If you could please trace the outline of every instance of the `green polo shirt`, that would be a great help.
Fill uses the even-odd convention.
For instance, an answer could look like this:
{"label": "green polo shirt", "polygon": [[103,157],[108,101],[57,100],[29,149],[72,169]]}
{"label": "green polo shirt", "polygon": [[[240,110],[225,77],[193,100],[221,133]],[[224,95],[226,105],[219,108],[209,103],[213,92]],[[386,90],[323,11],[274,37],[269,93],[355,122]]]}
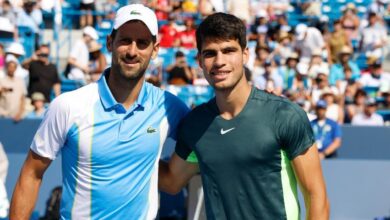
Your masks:
{"label": "green polo shirt", "polygon": [[205,196],[206,213],[208,219],[300,219],[297,191],[297,182],[290,161],[314,144],[314,139],[312,130],[306,114],[300,107],[286,99],[253,88],[248,100],[241,113],[231,120],[224,120],[220,115],[215,98],[196,108],[184,118],[179,128],[177,143],[175,152],[183,159],[192,162],[199,162]]}

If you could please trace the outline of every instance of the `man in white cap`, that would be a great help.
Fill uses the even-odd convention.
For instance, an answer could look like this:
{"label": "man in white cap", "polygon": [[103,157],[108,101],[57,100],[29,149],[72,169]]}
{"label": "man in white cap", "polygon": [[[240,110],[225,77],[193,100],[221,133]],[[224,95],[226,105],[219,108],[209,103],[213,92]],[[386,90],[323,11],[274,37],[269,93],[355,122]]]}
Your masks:
{"label": "man in white cap", "polygon": [[68,65],[71,65],[69,71],[70,72],[66,74],[68,78],[74,80],[78,80],[85,84],[86,81],[86,77],[89,70],[88,66],[89,62],[89,52],[88,48],[90,43],[99,39],[97,31],[91,26],[86,26],[88,27],[83,28],[83,37],[76,42],[72,48],[68,60]]}
{"label": "man in white cap", "polygon": [[296,49],[300,52],[301,62],[309,62],[311,57],[312,57],[312,51],[316,50],[317,49],[321,49],[321,50],[325,49],[325,42],[321,33],[317,28],[313,27],[309,27],[305,24],[302,23],[297,25],[295,29],[296,45]]}
{"label": "man in white cap", "polygon": [[120,8],[117,12],[112,33],[107,38],[107,48],[112,54],[111,68],[106,69],[99,81],[74,91],[62,94],[52,102],[36,134],[13,195],[10,212],[10,219],[28,219],[33,209],[44,172],[57,155],[62,152],[63,188],[61,206],[61,219],[155,219],[158,207],[157,173],[158,161],[163,145],[167,137],[176,138],[176,127],[183,116],[188,112],[188,108],[176,97],[144,81],[144,74],[151,59],[156,57],[159,49],[157,19],[153,11],[139,3]]}
{"label": "man in white cap", "polygon": [[20,63],[18,59],[26,54],[24,49],[23,45],[17,42],[13,42],[9,44],[5,51],[6,55],[6,56],[10,55],[15,57],[17,62],[17,68],[15,72],[15,76],[22,79],[25,83],[25,87],[27,88],[29,81],[29,74],[28,70],[24,69]]}
{"label": "man in white cap", "polygon": [[6,59],[6,77],[1,79],[0,80],[0,117],[4,117],[11,118],[16,121],[20,121],[23,117],[25,106],[25,97],[27,93],[23,80],[15,76],[16,71],[18,63],[17,59],[12,55],[8,55]]}

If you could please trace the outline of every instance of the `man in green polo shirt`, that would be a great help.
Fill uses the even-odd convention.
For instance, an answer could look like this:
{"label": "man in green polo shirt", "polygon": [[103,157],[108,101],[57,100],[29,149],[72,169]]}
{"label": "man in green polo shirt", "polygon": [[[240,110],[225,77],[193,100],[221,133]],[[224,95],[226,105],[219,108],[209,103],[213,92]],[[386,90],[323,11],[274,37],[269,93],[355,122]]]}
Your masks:
{"label": "man in green polo shirt", "polygon": [[159,188],[170,193],[177,193],[200,169],[205,197],[207,219],[300,219],[297,195],[297,178],[304,196],[308,219],[329,219],[329,207],[317,149],[310,124],[303,110],[286,99],[259,90],[249,85],[244,75],[244,64],[248,61],[249,54],[246,44],[246,30],[243,22],[234,16],[222,13],[216,13],[206,18],[200,25],[196,33],[198,52],[197,58],[208,82],[215,90],[216,97],[208,102],[196,108],[183,119],[179,128],[176,149],[169,163],[160,162]]}

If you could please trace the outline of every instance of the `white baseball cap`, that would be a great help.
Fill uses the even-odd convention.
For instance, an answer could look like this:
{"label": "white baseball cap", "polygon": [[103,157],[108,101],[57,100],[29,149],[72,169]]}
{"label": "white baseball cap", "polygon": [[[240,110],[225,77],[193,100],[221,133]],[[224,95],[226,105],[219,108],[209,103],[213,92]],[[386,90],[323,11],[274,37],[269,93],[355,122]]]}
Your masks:
{"label": "white baseball cap", "polygon": [[90,36],[92,39],[96,40],[100,39],[99,38],[97,31],[94,28],[90,26],[85,26],[87,27],[83,28],[83,34]]}
{"label": "white baseball cap", "polygon": [[306,24],[300,23],[302,24],[298,24],[296,27],[295,32],[297,40],[303,40],[305,36],[307,29],[308,28]]}
{"label": "white baseball cap", "polygon": [[158,37],[158,24],[156,16],[153,10],[141,4],[132,4],[120,8],[117,12],[115,17],[114,24],[113,28],[116,30],[121,26],[127,22],[129,21],[136,20],[142,21],[147,27],[153,36]]}
{"label": "white baseball cap", "polygon": [[6,57],[5,61],[7,62],[5,63],[15,62],[13,63],[19,64],[19,62],[17,58],[13,55],[12,54],[8,54]]}
{"label": "white baseball cap", "polygon": [[18,55],[23,56],[25,55],[25,51],[23,45],[17,42],[12,42],[7,48],[5,52],[8,53],[10,53]]}

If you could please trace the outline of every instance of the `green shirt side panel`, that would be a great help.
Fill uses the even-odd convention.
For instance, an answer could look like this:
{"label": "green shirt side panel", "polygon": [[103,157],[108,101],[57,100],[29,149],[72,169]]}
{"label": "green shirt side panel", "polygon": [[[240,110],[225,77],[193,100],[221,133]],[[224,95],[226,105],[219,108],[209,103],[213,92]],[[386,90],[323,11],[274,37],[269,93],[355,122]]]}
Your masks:
{"label": "green shirt side panel", "polygon": [[282,166],[281,172],[281,176],[283,191],[284,205],[286,213],[287,220],[299,220],[300,218],[300,209],[298,200],[297,187],[297,183],[294,171],[293,170],[290,160],[288,159],[285,151],[281,151],[281,168]]}

